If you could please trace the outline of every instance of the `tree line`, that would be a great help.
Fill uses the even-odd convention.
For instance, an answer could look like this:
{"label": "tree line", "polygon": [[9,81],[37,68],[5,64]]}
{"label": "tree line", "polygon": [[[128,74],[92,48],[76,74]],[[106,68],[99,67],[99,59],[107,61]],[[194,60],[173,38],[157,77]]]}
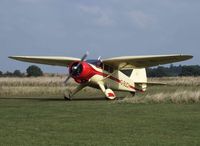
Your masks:
{"label": "tree line", "polygon": [[34,77],[43,76],[43,72],[38,66],[32,65],[30,66],[26,69],[26,73],[23,73],[19,70],[15,70],[14,72],[10,72],[8,71],[4,73],[1,71],[0,72],[0,77]]}
{"label": "tree line", "polygon": [[[168,77],[185,76],[200,76],[200,66],[198,65],[191,65],[185,66],[187,65],[181,66],[182,65],[177,66],[171,65],[169,67],[159,66],[155,68],[147,68],[147,76],[150,77]],[[0,73],[0,77],[34,77],[43,76],[43,72],[38,66],[32,65],[26,69],[26,73],[23,73],[19,70],[15,70],[14,72],[10,72],[8,71],[4,73],[1,70]]]}
{"label": "tree line", "polygon": [[185,76],[200,76],[200,66],[198,65],[189,65],[185,66],[187,65],[181,66],[182,65],[176,66],[171,65],[168,67],[161,66],[154,68],[148,68],[147,71],[147,76],[150,77],[168,77]]}

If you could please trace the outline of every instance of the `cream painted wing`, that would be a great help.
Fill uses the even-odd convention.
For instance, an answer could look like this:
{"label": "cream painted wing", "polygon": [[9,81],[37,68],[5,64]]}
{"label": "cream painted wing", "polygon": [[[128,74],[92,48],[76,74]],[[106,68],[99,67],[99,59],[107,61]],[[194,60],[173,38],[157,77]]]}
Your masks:
{"label": "cream painted wing", "polygon": [[188,55],[152,55],[150,56],[128,56],[120,57],[105,59],[104,58],[103,63],[116,68],[143,68],[155,66],[165,64],[177,62],[187,60],[192,58],[194,56]]}
{"label": "cream painted wing", "polygon": [[80,61],[80,59],[79,58],[65,57],[61,57],[47,56],[49,57],[45,56],[10,56],[9,58],[21,61],[34,63],[43,64],[58,66],[65,66],[65,67],[69,65],[71,63],[75,61]]}

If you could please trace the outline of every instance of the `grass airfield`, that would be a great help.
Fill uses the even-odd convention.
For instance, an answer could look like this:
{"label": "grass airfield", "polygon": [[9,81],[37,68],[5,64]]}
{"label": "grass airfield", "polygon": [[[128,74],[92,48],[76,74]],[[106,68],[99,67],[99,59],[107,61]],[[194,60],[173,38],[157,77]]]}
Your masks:
{"label": "grass airfield", "polygon": [[40,145],[44,146],[49,145],[55,146],[56,145],[127,145],[195,145],[199,145],[200,141],[199,134],[200,136],[200,123],[199,125],[200,117],[200,108],[199,104],[141,104],[119,103],[102,100],[74,100],[69,102],[65,102],[60,98],[31,98],[23,99],[19,98],[15,99],[0,99],[0,137],[1,145],[13,145],[18,146],[26,145],[33,146]]}
{"label": "grass airfield", "polygon": [[[200,144],[200,108],[198,94],[199,85],[197,84],[191,85],[192,81],[187,87],[186,83],[181,83],[173,87],[167,88],[166,86],[156,87],[150,87],[148,91],[144,94],[139,94],[132,98],[128,98],[114,101],[109,101],[105,100],[100,92],[92,92],[87,89],[80,93],[71,101],[64,101],[62,95],[58,95],[57,92],[51,95],[35,96],[38,94],[34,94],[31,96],[27,96],[25,90],[21,96],[6,95],[1,94],[0,99],[0,141],[1,145],[28,146],[41,146],[52,145],[52,146],[69,145],[145,145],[174,146],[179,145],[183,146]],[[195,94],[187,99],[182,95],[183,91],[193,91]],[[2,93],[7,93],[8,86],[4,85],[0,81]],[[123,93],[117,93],[123,96],[130,96]],[[164,97],[158,97],[166,94],[168,95]],[[28,85],[21,87],[26,89]],[[12,89],[16,87],[13,84]],[[175,95],[180,97],[176,98],[175,99]]]}

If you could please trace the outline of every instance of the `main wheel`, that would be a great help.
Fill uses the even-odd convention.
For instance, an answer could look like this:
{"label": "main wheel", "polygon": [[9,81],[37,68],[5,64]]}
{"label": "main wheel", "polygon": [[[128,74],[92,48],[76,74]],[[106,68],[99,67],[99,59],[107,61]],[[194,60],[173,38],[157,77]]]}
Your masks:
{"label": "main wheel", "polygon": [[72,100],[70,93],[70,91],[66,91],[64,94],[64,99],[70,101],[68,100]]}
{"label": "main wheel", "polygon": [[64,100],[71,101],[72,99],[70,97],[64,96]]}
{"label": "main wheel", "polygon": [[116,99],[116,96],[114,92],[110,89],[106,89],[105,94],[106,94],[106,98],[110,100],[112,100]]}

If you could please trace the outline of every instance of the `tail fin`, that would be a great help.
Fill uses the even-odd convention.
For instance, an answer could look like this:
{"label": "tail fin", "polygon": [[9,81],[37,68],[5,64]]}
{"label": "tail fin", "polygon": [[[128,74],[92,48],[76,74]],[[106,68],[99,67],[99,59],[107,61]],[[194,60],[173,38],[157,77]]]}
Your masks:
{"label": "tail fin", "polygon": [[131,74],[130,77],[135,83],[136,88],[137,88],[143,91],[146,91],[147,85],[147,80],[146,69],[144,68],[140,68],[142,69],[133,69]]}
{"label": "tail fin", "polygon": [[166,85],[165,83],[155,82],[147,82],[147,77],[146,70],[145,68],[142,68],[138,69],[131,69],[121,70],[124,74],[130,77],[130,79],[134,81],[135,85],[136,88],[142,91],[146,91],[147,85],[152,85],[150,86],[157,85]]}
{"label": "tail fin", "polygon": [[143,83],[147,82],[147,80],[146,69],[144,68],[140,69],[133,69],[131,74],[130,77],[135,83]]}

